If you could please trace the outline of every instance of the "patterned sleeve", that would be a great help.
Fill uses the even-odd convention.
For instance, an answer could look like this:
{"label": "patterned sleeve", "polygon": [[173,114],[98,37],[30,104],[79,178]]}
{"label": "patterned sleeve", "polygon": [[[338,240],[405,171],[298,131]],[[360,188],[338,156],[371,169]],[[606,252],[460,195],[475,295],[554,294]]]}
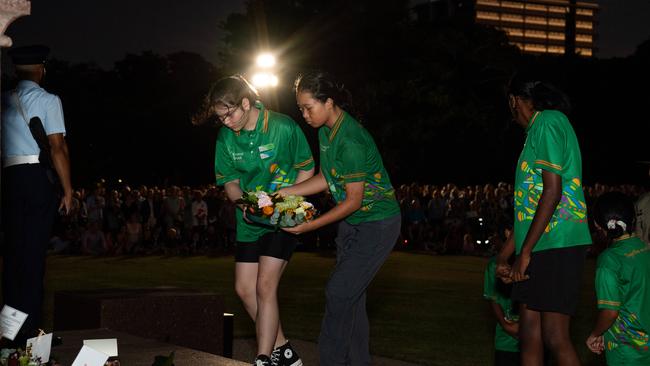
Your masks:
{"label": "patterned sleeve", "polygon": [[294,164],[293,167],[298,170],[311,170],[314,166],[314,160],[308,143],[306,138],[304,134],[298,125],[294,121],[293,125],[291,137],[291,145],[294,149],[293,154],[293,160]]}
{"label": "patterned sleeve", "polygon": [[539,168],[560,175],[563,173],[566,150],[566,135],[556,119],[553,115],[551,118],[538,121],[540,124],[537,129],[534,147],[536,156],[536,159],[533,164],[535,168]]}
{"label": "patterned sleeve", "polygon": [[358,143],[350,142],[343,145],[339,153],[339,156],[343,163],[340,173],[345,183],[349,183],[363,181],[366,179],[366,147]]}
{"label": "patterned sleeve", "polygon": [[616,272],[608,267],[599,263],[596,272],[595,286],[596,284],[597,305],[598,309],[602,309],[619,310],[622,300],[621,290],[617,279]]}
{"label": "patterned sleeve", "polygon": [[222,138],[218,138],[216,143],[215,162],[215,170],[216,184],[221,185],[240,178],[233,161],[231,155],[228,150],[228,146]]}

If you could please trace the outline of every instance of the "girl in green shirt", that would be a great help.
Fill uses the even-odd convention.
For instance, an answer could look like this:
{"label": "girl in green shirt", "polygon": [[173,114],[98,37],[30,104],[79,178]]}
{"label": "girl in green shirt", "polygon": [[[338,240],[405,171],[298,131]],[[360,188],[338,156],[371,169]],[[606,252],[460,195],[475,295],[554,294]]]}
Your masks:
{"label": "girl in green shirt", "polygon": [[[508,101],[514,120],[526,129],[526,139],[516,167],[514,205],[514,234],[510,237],[497,257],[497,275],[509,282],[513,282],[512,298],[520,304],[519,338],[523,365],[542,365],[545,347],[559,365],[567,366],[580,365],[569,335],[570,320],[576,310],[587,246],[591,243],[582,183],[581,153],[576,135],[566,115],[570,107],[567,96],[551,85],[525,74],[519,74],[512,78],[508,87]],[[507,264],[507,260],[515,251],[517,256],[512,267]]]}
{"label": "girl in green shirt", "polygon": [[[257,91],[241,76],[232,76],[220,80],[215,83],[205,101],[202,119],[216,117],[227,128],[221,128],[217,138],[215,157],[215,172],[217,184],[223,185],[228,198],[234,203],[245,192],[263,190],[272,193],[282,187],[303,181],[313,175],[313,158],[305,137],[298,125],[288,116],[268,110],[258,99]],[[296,245],[295,238],[281,231],[277,231],[270,227],[255,224],[247,220],[241,206],[237,213],[237,241],[235,251],[235,288],[247,311],[256,324],[258,349],[255,364],[259,366],[301,366],[302,362],[285,337],[280,324],[277,290],[282,274]]]}
{"label": "girl in green shirt", "polygon": [[634,204],[630,198],[619,192],[611,192],[601,195],[595,206],[595,221],[597,229],[605,231],[612,244],[598,258],[595,283],[597,299],[598,313],[596,323],[586,342],[587,346],[593,353],[601,354],[604,350],[608,365],[628,365],[633,366],[650,365],[649,335],[650,327],[650,257],[650,247],[644,242],[634,235],[635,217]]}
{"label": "girl in green shirt", "polygon": [[307,124],[319,130],[320,172],[304,182],[281,190],[281,194],[309,195],[329,190],[337,205],[313,221],[285,230],[290,233],[299,234],[317,229],[331,223],[339,222],[337,240],[337,264],[326,287],[326,308],[319,338],[320,365],[369,365],[371,361],[369,351],[369,328],[366,310],[366,289],[394,247],[400,230],[401,216],[395,193],[373,138],[347,111],[348,93],[327,74],[320,72],[314,72],[299,77],[295,84],[297,104]]}

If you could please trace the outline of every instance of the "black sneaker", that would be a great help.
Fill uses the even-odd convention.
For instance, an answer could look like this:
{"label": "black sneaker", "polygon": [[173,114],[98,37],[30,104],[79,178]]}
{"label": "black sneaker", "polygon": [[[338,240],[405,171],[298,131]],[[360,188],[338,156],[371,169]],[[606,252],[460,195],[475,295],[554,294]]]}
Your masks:
{"label": "black sneaker", "polygon": [[302,361],[289,342],[288,340],[284,345],[274,349],[271,355],[271,366],[301,366],[303,365]]}
{"label": "black sneaker", "polygon": [[258,355],[255,360],[253,364],[253,366],[270,366],[272,365],[271,360],[268,356],[264,355]]}

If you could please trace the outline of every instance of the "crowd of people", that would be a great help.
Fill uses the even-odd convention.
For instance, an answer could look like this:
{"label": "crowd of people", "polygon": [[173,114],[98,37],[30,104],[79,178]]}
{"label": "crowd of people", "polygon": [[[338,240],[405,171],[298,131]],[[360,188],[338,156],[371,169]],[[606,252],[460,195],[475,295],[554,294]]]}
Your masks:
{"label": "crowd of people", "polygon": [[[512,184],[501,182],[494,184],[459,186],[450,183],[442,185],[411,184],[399,186],[397,193],[402,208],[403,222],[401,247],[422,250],[437,254],[492,255],[505,239],[505,230],[511,230],[513,223],[513,202],[514,192]],[[622,192],[635,201],[648,191],[644,186],[626,184],[610,185],[596,183],[585,187],[585,196],[587,207],[591,208],[598,197],[605,193],[615,191]],[[596,255],[605,249],[605,240],[594,228],[592,218],[588,216],[594,244],[590,249],[591,253]]]}
{"label": "crowd of people", "polygon": [[[222,187],[211,185],[197,187],[171,186],[167,188],[140,186],[135,190],[126,185],[118,189],[108,189],[100,185],[90,190],[81,189],[74,192],[71,214],[59,217],[51,242],[52,253],[97,255],[160,254],[196,254],[231,253],[235,238],[235,206],[228,200]],[[462,255],[491,255],[503,239],[504,230],[512,228],[513,212],[513,185],[501,182],[496,184],[461,186],[453,184],[435,185],[412,183],[399,186],[396,192],[402,211],[402,231],[395,249],[421,251],[433,254]],[[635,185],[606,185],[597,183],[584,189],[588,207],[605,192],[620,191],[635,201],[647,191],[644,187]],[[301,250],[326,250],[334,248],[335,229],[331,226],[326,226],[315,233],[301,236]],[[330,195],[323,194],[310,198],[320,211],[325,211],[333,205]],[[591,230],[594,241],[591,251],[596,254],[603,250],[605,241],[600,239],[596,230]]]}

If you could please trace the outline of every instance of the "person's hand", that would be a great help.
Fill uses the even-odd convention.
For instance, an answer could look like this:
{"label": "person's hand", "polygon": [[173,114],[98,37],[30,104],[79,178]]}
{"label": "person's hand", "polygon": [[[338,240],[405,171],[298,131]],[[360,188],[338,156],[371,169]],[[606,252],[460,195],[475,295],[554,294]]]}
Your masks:
{"label": "person's hand", "polygon": [[530,254],[521,253],[516,259],[512,267],[511,272],[511,279],[515,282],[519,282],[524,281],[529,279],[529,276],[525,274],[526,271],[530,263]]}
{"label": "person's hand", "polygon": [[587,346],[592,352],[600,355],[604,349],[604,338],[601,334],[601,336],[597,336],[592,334],[590,334],[586,341]]}
{"label": "person's hand", "polygon": [[247,214],[249,206],[243,204],[239,204],[238,207],[242,210],[243,214],[242,216],[244,221],[250,224],[254,223],[253,222],[247,218]]}
{"label": "person's hand", "polygon": [[505,283],[508,284],[512,282],[511,273],[512,268],[511,267],[506,261],[497,260],[496,269],[496,277],[500,279]]}
{"label": "person's hand", "polygon": [[518,339],[519,323],[506,320],[506,321],[503,327],[504,331],[510,335],[511,336]]}
{"label": "person's hand", "polygon": [[281,189],[275,192],[274,195],[277,195],[281,197],[285,197],[289,195],[291,195],[287,192],[287,188],[281,188]]}
{"label": "person's hand", "polygon": [[310,224],[311,223],[305,223],[291,227],[283,227],[282,230],[292,234],[299,235],[306,232],[311,231]]}
{"label": "person's hand", "polygon": [[72,193],[68,193],[70,194],[65,194],[61,199],[60,204],[58,209],[61,214],[67,215],[71,212],[72,208]]}

